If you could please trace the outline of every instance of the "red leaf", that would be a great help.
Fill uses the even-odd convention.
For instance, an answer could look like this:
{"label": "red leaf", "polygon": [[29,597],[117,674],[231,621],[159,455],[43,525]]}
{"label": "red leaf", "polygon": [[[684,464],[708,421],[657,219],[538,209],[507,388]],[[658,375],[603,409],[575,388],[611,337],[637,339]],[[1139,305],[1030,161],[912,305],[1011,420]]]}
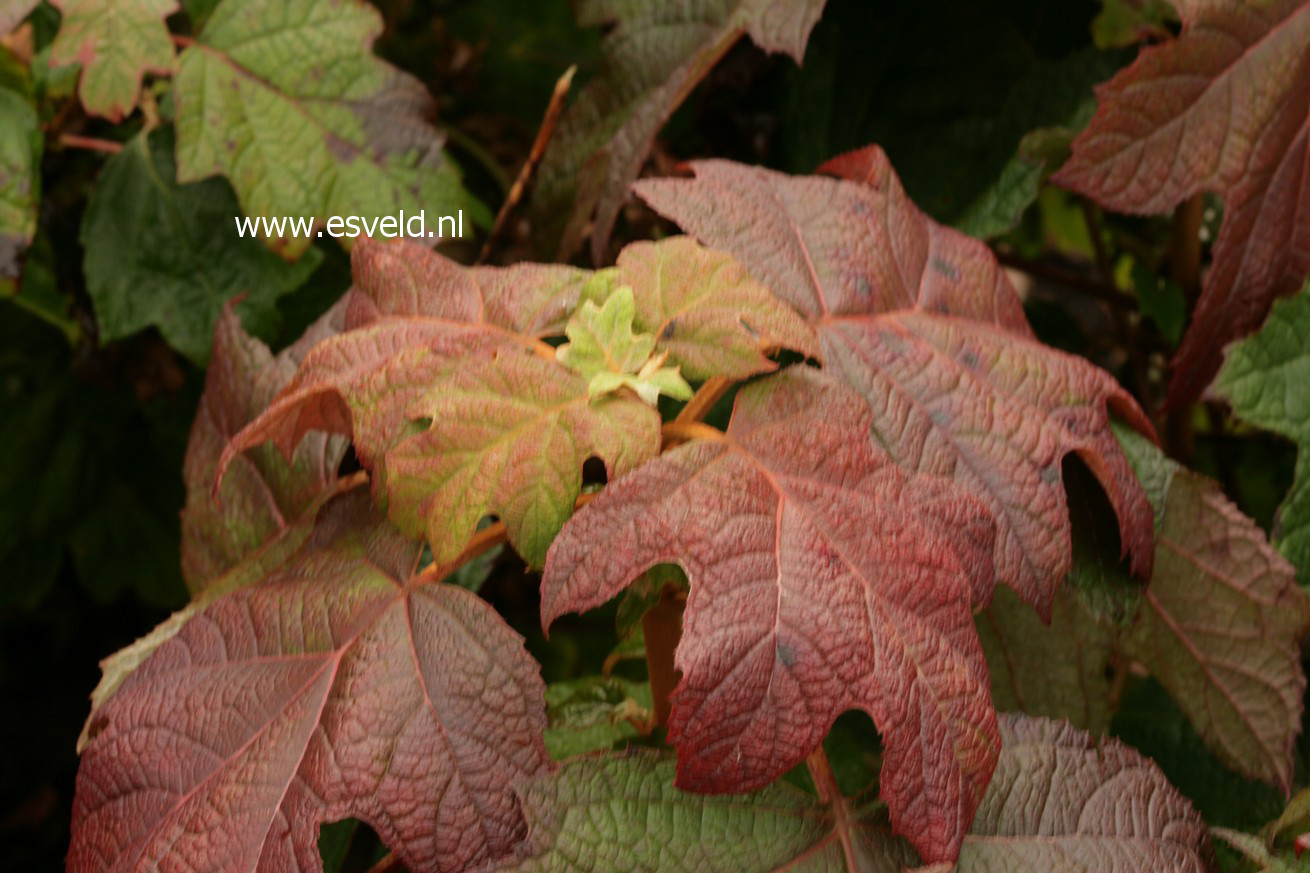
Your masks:
{"label": "red leaf", "polygon": [[299,444],[290,463],[267,448],[240,457],[220,488],[221,505],[210,496],[220,456],[231,438],[261,412],[292,375],[301,359],[317,342],[340,331],[344,318],[344,304],[338,304],[308,329],[304,337],[275,357],[262,342],[246,334],[231,306],[225,307],[217,326],[204,392],[190,434],[184,466],[188,502],[182,514],[182,570],[193,593],[296,520],[335,481],[336,471],[347,445],[344,440],[319,433]]}
{"label": "red leaf", "polygon": [[263,414],[237,434],[223,454],[217,474],[219,480],[236,454],[271,439],[288,458],[306,431],[320,430],[351,435],[361,462],[371,467],[401,437],[408,422],[404,411],[425,392],[432,374],[445,363],[445,354],[506,345],[532,346],[532,336],[556,331],[573,306],[589,273],[569,267],[533,264],[502,268],[465,268],[417,244],[402,240],[387,244],[360,239],[351,253],[356,285],[350,294],[345,332],[319,344],[307,354],[295,376]]}
{"label": "red leaf", "polygon": [[[989,536],[958,536],[958,531],[988,526],[981,506],[943,480],[908,474],[868,440],[870,416],[865,404],[844,386],[801,367],[749,385],[739,395],[727,435],[678,447],[613,483],[566,525],[549,552],[541,591],[543,621],[600,605],[655,563],[675,562],[684,566],[692,585],[675,662],[685,677],[674,694],[668,738],[679,747],[678,786],[706,792],[746,791],[766,784],[813,752],[838,714],[855,706],[871,713],[887,745],[881,787],[895,825],[928,860],[953,859],[996,762],[1000,741],[970,607],[971,567],[986,566],[992,548]],[[941,523],[947,506],[954,526]]]}
{"label": "red leaf", "polygon": [[1034,342],[1016,295],[991,253],[981,243],[931,221],[910,202],[880,148],[872,147],[831,162],[826,169],[855,176],[860,182],[817,177],[794,177],[722,161],[693,162],[696,179],[645,180],[635,186],[640,196],[707,244],[733,253],[753,275],[802,312],[818,330],[826,366],[859,390],[872,408],[875,437],[905,468],[953,479],[989,507],[997,523],[996,574],[1047,617],[1058,582],[1069,570],[1071,539],[1060,465],[1067,454],[1075,451],[1096,474],[1118,514],[1122,540],[1138,575],[1149,576],[1152,556],[1152,510],[1109,428],[1107,405],[1148,434],[1152,428],[1130,396],[1108,375],[1082,360]]}
{"label": "red leaf", "polygon": [[527,830],[509,784],[545,768],[543,684],[520,639],[477,596],[450,584],[419,586],[409,579],[420,549],[380,521],[366,494],[358,490],[326,505],[310,542],[259,584],[224,596],[196,615],[144,662],[101,709],[78,776],[69,871],[127,871],[154,867],[166,858],[173,867],[275,873],[323,870],[316,843],[319,824],[352,816],[368,822],[411,870],[460,870],[509,853]]}
{"label": "red leaf", "polygon": [[1306,0],[1274,0],[1264,3],[1186,0],[1177,4],[1184,24],[1178,39],[1143,50],[1137,61],[1098,89],[1099,111],[1073,145],[1072,158],[1052,179],[1115,210],[1136,213],[1159,213],[1200,192],[1213,191],[1223,195],[1226,215],[1191,325],[1174,360],[1169,402],[1175,406],[1195,400],[1219,369],[1223,345],[1258,328],[1275,299],[1298,291],[1310,269],[1310,5]]}

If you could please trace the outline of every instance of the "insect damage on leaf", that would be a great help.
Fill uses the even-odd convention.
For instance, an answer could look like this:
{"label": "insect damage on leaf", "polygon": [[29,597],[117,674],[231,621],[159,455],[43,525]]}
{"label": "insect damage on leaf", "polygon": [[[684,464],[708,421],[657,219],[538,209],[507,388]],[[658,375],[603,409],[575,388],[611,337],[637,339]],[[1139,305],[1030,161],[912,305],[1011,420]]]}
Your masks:
{"label": "insect damage on leaf", "polygon": [[566,525],[549,551],[543,578],[542,615],[546,626],[563,613],[597,607],[654,564],[674,562],[683,567],[692,583],[675,663],[684,676],[673,696],[668,738],[679,748],[678,785],[705,792],[747,791],[766,784],[812,753],[840,712],[856,706],[872,714],[886,745],[880,788],[895,825],[928,860],[953,858],[996,761],[999,745],[981,648],[973,628],[970,603],[977,576],[991,578],[992,527],[982,506],[943,479],[905,472],[870,442],[868,408],[849,389],[806,368],[792,368],[740,391],[731,422],[721,440],[693,440],[613,483]]}
{"label": "insect damage on leaf", "polygon": [[656,340],[655,335],[633,332],[635,308],[633,289],[625,284],[611,292],[603,305],[598,306],[591,300],[584,301],[565,328],[569,341],[556,349],[557,360],[588,379],[588,395],[593,398],[627,388],[636,393],[645,403],[654,406],[660,394],[683,400],[691,399],[692,391],[676,366],[666,368],[667,351],[654,355]]}
{"label": "insect damage on leaf", "polygon": [[1072,157],[1052,179],[1115,210],[1141,214],[1159,213],[1204,190],[1224,197],[1224,220],[1192,322],[1173,361],[1169,400],[1175,407],[1195,400],[1218,371],[1225,344],[1258,328],[1274,300],[1300,289],[1310,268],[1310,46],[1310,1],[1274,0],[1267,2],[1186,0],[1177,4],[1183,26],[1179,37],[1142,51],[1137,61],[1098,89],[1098,110],[1089,126],[1074,140]]}

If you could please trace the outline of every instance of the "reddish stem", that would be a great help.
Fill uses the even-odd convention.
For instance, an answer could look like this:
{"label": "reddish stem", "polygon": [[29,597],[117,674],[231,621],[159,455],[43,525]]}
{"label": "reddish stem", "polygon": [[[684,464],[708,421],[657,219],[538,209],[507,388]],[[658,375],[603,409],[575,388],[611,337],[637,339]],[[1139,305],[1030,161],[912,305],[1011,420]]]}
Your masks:
{"label": "reddish stem", "polygon": [[122,151],[124,145],[114,141],[65,133],[59,136],[59,143],[65,147],[82,149],[104,153],[115,154]]}
{"label": "reddish stem", "polygon": [[848,871],[858,871],[856,855],[851,838],[852,829],[851,812],[845,798],[837,785],[823,747],[819,745],[806,761],[807,766],[821,802],[828,805],[833,815],[834,829],[841,843]]}

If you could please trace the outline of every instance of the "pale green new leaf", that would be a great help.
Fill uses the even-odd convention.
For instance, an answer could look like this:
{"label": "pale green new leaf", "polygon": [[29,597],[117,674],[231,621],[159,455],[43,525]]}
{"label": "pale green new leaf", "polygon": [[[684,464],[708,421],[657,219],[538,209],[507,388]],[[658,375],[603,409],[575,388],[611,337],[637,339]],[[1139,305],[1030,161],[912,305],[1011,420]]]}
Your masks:
{"label": "pale green new leaf", "polygon": [[1272,538],[1282,553],[1296,566],[1302,585],[1310,584],[1310,285],[1296,296],[1275,303],[1263,328],[1256,334],[1230,347],[1212,391],[1229,400],[1237,417],[1291,439],[1299,448],[1295,477],[1290,492],[1278,512]]}
{"label": "pale green new leaf", "polygon": [[649,333],[634,332],[635,304],[632,286],[623,285],[614,290],[599,307],[593,300],[584,300],[565,328],[570,342],[558,348],[556,353],[558,361],[588,379],[588,395],[594,398],[615,392],[624,387],[630,388],[647,404],[654,405],[661,393],[683,401],[691,398],[693,392],[676,367],[663,367],[667,353],[652,358],[656,345],[656,337]]}
{"label": "pale green new leaf", "polygon": [[582,487],[582,464],[593,455],[603,460],[611,480],[659,452],[661,419],[654,408],[632,397],[612,395],[591,399],[586,378],[554,361],[512,349],[502,349],[497,353],[472,353],[441,368],[432,378],[428,391],[407,409],[410,419],[430,419],[431,427],[403,441],[385,455],[385,479],[391,520],[412,536],[426,535],[436,563],[444,564],[456,558],[484,515],[496,515],[504,522],[510,542],[531,566],[542,566],[550,543],[571,513]]}
{"label": "pale green new leaf", "polygon": [[529,838],[518,851],[519,859],[499,869],[519,871],[685,871],[699,873],[740,873],[746,871],[897,873],[914,862],[913,851],[892,836],[879,802],[861,803],[838,798],[837,811],[783,780],[749,795],[697,795],[674,788],[674,759],[644,752],[634,754],[576,758],[519,786],[519,794],[529,826]]}
{"label": "pale green new leaf", "polygon": [[80,62],[82,69],[79,89],[82,104],[88,113],[118,121],[135,109],[144,72],[167,73],[172,72],[175,56],[165,19],[179,9],[176,0],[51,0],[63,13],[61,28],[51,48],[51,66],[64,66]]}
{"label": "pale green new leaf", "polygon": [[[441,137],[428,122],[432,100],[419,81],[376,58],[368,49],[384,27],[378,11],[361,0],[328,3],[306,0],[266,3],[261,0],[226,0],[215,9],[196,42],[182,53],[176,84],[179,182],[193,181],[218,172],[229,176],[245,212],[250,216],[314,218],[320,225],[330,216],[360,215],[368,219],[426,210],[428,228],[435,224],[435,217],[468,205],[455,169],[441,151]],[[295,235],[266,241],[288,257],[298,256],[312,240]]]}

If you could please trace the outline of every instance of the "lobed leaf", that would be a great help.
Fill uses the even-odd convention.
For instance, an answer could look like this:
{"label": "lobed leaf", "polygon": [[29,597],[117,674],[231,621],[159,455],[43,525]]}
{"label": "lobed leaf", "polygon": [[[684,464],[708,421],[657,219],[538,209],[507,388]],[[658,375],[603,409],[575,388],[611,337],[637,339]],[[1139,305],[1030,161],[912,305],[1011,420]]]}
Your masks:
{"label": "lobed leaf", "polygon": [[1219,369],[1223,345],[1258,328],[1274,300],[1300,289],[1310,268],[1310,172],[1306,172],[1310,118],[1310,1],[1184,0],[1177,5],[1184,26],[1178,38],[1142,51],[1137,61],[1098,89],[1098,112],[1087,129],[1073,143],[1073,156],[1052,179],[1110,208],[1133,213],[1159,213],[1202,191],[1217,191],[1225,200],[1224,220],[1193,320],[1175,357],[1168,401],[1175,406],[1195,400]]}
{"label": "lobed leaf", "polygon": [[351,252],[356,285],[349,296],[344,331],[309,350],[293,378],[260,416],[239,432],[225,451],[217,475],[219,479],[235,455],[271,438],[287,458],[306,432],[319,429],[351,436],[361,461],[369,468],[380,462],[387,451],[409,433],[408,408],[426,393],[432,375],[446,363],[446,355],[481,349],[534,345],[532,336],[552,332],[574,306],[589,273],[569,267],[527,264],[504,268],[466,268],[408,240],[385,244],[361,239]]}
{"label": "lobed leaf", "polygon": [[410,578],[420,551],[378,518],[366,494],[356,491],[326,505],[309,540],[290,560],[252,586],[231,593],[206,606],[143,662],[99,711],[79,769],[68,870],[133,870],[162,863],[250,871],[322,870],[316,838],[320,824],[352,816],[368,823],[411,869],[460,870],[506,855],[527,833],[509,782],[539,773],[547,763],[544,745],[543,684],[519,637],[478,597],[454,585],[417,585]]}
{"label": "lobed leaf", "polygon": [[231,223],[240,210],[229,188],[223,180],[211,179],[193,185],[178,185],[174,180],[173,137],[165,130],[139,135],[107,161],[86,207],[81,230],[87,290],[94,305],[101,342],[123,338],[151,325],[158,327],[165,340],[199,366],[207,363],[215,324],[225,303],[238,294],[244,295],[239,308],[246,323],[256,330],[277,323],[276,299],[299,287],[322,260],[316,250],[292,265],[282,260],[257,241],[234,236]]}
{"label": "lobed leaf", "polygon": [[433,374],[425,392],[407,408],[407,417],[431,419],[432,427],[399,443],[387,455],[387,495],[391,518],[410,535],[426,535],[438,564],[456,559],[481,518],[494,513],[505,523],[509,540],[530,566],[542,566],[550,543],[571,513],[582,486],[582,465],[592,455],[603,460],[611,480],[659,453],[661,421],[657,410],[632,396],[612,395],[592,398],[587,379],[556,362],[507,348],[489,354],[474,352],[452,361]]}
{"label": "lobed leaf", "polygon": [[[442,152],[440,135],[429,123],[432,101],[419,81],[376,58],[368,50],[384,24],[377,10],[360,0],[326,3],[304,0],[270,4],[255,0],[225,0],[211,13],[197,39],[180,57],[175,87],[179,182],[190,182],[221,172],[230,179],[246,215],[261,217],[294,216],[324,222],[330,216],[361,216],[368,220],[425,210],[431,219],[471,205],[460,186],[458,172]],[[311,245],[311,238],[294,235],[265,241],[286,257],[296,258]]]}
{"label": "lobed leaf", "polygon": [[542,622],[602,604],[656,563],[680,563],[692,585],[675,662],[683,677],[673,696],[668,739],[679,748],[678,786],[708,792],[746,791],[766,784],[813,752],[838,714],[855,706],[872,714],[886,743],[881,789],[894,825],[930,860],[953,858],[996,761],[998,746],[984,665],[968,606],[980,572],[990,579],[991,535],[981,506],[942,480],[908,474],[868,440],[870,416],[864,404],[840,383],[794,368],[742,389],[726,434],[676,448],[612,484],[567,523],[548,553],[542,591]]}
{"label": "lobed leaf", "polygon": [[1303,583],[1310,581],[1310,285],[1292,299],[1276,302],[1260,332],[1226,350],[1224,364],[1211,391],[1230,402],[1235,416],[1290,439],[1299,449],[1293,485],[1277,514],[1272,540],[1298,570]]}
{"label": "lobed leaf", "polygon": [[82,68],[79,86],[81,102],[87,113],[118,122],[136,107],[144,73],[172,73],[175,59],[173,46],[165,19],[179,9],[177,0],[51,0],[62,13],[61,27],[51,47],[50,64],[56,67],[79,63]]}
{"label": "lobed leaf", "polygon": [[605,870],[609,871],[690,870],[706,873],[766,870],[813,872],[843,870],[865,873],[895,873],[914,860],[913,852],[893,838],[879,817],[877,804],[853,803],[839,797],[840,812],[787,783],[777,782],[751,795],[710,797],[686,794],[673,787],[673,762],[652,752],[578,758],[520,785],[520,794],[531,832],[518,852],[519,860],[498,869],[521,871]]}
{"label": "lobed leaf", "polygon": [[1112,873],[1151,870],[1203,873],[1212,869],[1212,854],[1205,823],[1180,792],[1171,786],[1153,763],[1129,747],[1112,739],[1096,740],[1064,723],[1004,715],[999,722],[1004,744],[996,772],[953,869],[962,873],[1009,873],[1022,869],[1058,873],[1094,870]]}
{"label": "lobed leaf", "polygon": [[636,178],[659,129],[700,80],[742,35],[748,33],[756,44],[770,52],[783,51],[800,62],[810,32],[822,11],[825,0],[710,0],[706,2],[661,3],[644,0],[590,0],[578,9],[581,25],[609,25],[612,29],[601,44],[602,60],[598,74],[564,113],[543,159],[534,206],[540,225],[551,229],[565,260],[584,241],[593,212],[596,218],[589,231],[593,260],[601,262],[629,184]]}
{"label": "lobed leaf", "polygon": [[753,277],[729,254],[704,248],[688,237],[675,237],[655,242],[637,242],[625,247],[617,259],[617,281],[632,287],[636,306],[635,325],[642,331],[656,335],[659,346],[690,380],[703,380],[718,375],[735,381],[776,369],[766,354],[785,348],[815,359],[821,356],[815,330]]}
{"label": "lobed leaf", "polygon": [[340,303],[311,326],[299,341],[274,357],[262,342],[246,334],[231,305],[223,310],[215,330],[212,359],[206,373],[206,384],[190,433],[183,470],[188,499],[182,513],[182,567],[188,586],[195,593],[300,518],[332,486],[347,445],[345,439],[316,432],[300,443],[289,462],[265,445],[236,458],[214,501],[212,488],[220,458],[230,439],[261,412],[292,375],[298,363],[316,343],[339,332],[345,309]]}
{"label": "lobed leaf", "polygon": [[1306,679],[1300,662],[1300,640],[1310,629],[1310,599],[1297,587],[1293,568],[1270,547],[1262,531],[1226,498],[1216,484],[1173,463],[1139,437],[1126,433],[1123,438],[1137,469],[1157,471],[1142,478],[1159,483],[1151,496],[1163,512],[1157,527],[1156,569],[1135,624],[1125,640],[1125,652],[1143,662],[1168,690],[1218,757],[1234,769],[1290,791],[1294,761],[1294,744],[1300,729]]}
{"label": "lobed leaf", "polygon": [[[995,574],[1047,617],[1058,582],[1069,571],[1071,538],[1060,464],[1068,453],[1077,453],[1094,472],[1115,507],[1125,548],[1138,575],[1149,576],[1151,563],[1150,506],[1109,428],[1108,406],[1148,434],[1152,427],[1130,396],[1103,370],[1033,341],[1016,294],[986,246],[929,220],[909,201],[880,149],[873,147],[841,158],[826,168],[863,181],[794,177],[720,161],[692,162],[696,179],[643,180],[635,185],[639,195],[708,245],[731,252],[778,296],[799,310],[817,331],[825,365],[862,393],[872,410],[875,439],[906,469],[953,480],[985,504],[997,523]],[[991,587],[980,590],[979,603],[986,603]]]}

